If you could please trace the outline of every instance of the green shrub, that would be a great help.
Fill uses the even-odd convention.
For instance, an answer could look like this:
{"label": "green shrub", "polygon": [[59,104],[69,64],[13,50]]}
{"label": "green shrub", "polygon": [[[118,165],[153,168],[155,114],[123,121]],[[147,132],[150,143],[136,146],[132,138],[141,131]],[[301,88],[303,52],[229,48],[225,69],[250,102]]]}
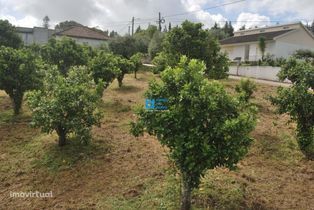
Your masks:
{"label": "green shrub", "polygon": [[248,79],[241,79],[240,84],[237,84],[235,89],[240,95],[240,99],[246,102],[249,102],[249,100],[252,96],[254,92],[257,88],[256,83]]}

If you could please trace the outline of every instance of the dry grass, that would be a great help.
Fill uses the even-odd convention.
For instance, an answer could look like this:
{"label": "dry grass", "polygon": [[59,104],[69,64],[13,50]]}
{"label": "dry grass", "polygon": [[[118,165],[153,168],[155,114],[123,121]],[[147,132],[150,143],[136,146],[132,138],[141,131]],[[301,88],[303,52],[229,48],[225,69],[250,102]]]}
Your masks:
{"label": "dry grass", "polygon": [[[13,120],[9,98],[4,93],[0,91],[0,209],[176,209],[178,202],[178,181],[167,160],[166,151],[155,138],[147,136],[136,138],[129,134],[129,122],[134,118],[133,109],[137,106],[143,104],[143,94],[148,85],[147,81],[155,77],[151,74],[143,72],[138,74],[139,79],[134,79],[132,75],[127,75],[124,81],[124,86],[120,90],[114,82],[104,94],[102,107],[105,113],[101,128],[93,128],[93,139],[91,144],[87,146],[78,145],[73,139],[66,147],[61,149],[57,147],[55,134],[49,135],[41,134],[38,129],[29,128],[30,114],[25,106],[23,116]],[[204,178],[200,190],[194,191],[194,209],[313,209],[314,203],[314,163],[304,159],[298,149],[294,135],[294,124],[287,125],[288,116],[278,116],[274,113],[274,109],[265,97],[275,93],[275,87],[264,85],[259,85],[254,100],[260,110],[258,126],[251,135],[256,139],[246,158],[239,163],[237,170],[231,172],[225,169],[219,169],[209,172]],[[10,191],[31,191],[29,190],[44,192],[52,190],[54,197],[46,199],[30,198],[9,198]],[[238,81],[228,80],[223,82],[230,91]]]}

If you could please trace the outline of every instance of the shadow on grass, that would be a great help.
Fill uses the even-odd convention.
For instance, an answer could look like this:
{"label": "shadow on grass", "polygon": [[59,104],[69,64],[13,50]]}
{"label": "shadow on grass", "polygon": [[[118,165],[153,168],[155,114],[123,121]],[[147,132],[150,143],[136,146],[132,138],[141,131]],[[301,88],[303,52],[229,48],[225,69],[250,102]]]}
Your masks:
{"label": "shadow on grass", "polygon": [[42,167],[47,168],[50,172],[55,172],[72,168],[78,164],[82,164],[82,162],[86,162],[94,160],[96,156],[105,154],[110,151],[110,146],[106,144],[102,141],[97,141],[97,139],[93,139],[90,143],[86,144],[82,143],[74,138],[70,138],[65,146],[59,147],[56,142],[51,143],[44,145],[40,142],[33,143],[32,150],[41,148],[42,150],[38,156],[33,162],[34,166],[42,168]]}
{"label": "shadow on grass", "polygon": [[118,87],[113,89],[113,90],[118,92],[121,93],[134,93],[138,92],[142,90],[143,89],[132,85],[122,85],[122,87]]}

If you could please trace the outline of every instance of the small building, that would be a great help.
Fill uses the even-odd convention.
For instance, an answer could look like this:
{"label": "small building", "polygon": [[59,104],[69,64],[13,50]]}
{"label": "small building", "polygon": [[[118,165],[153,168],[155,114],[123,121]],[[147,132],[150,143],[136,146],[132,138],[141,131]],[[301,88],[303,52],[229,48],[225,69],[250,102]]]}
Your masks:
{"label": "small building", "polygon": [[57,31],[53,29],[49,29],[40,27],[29,28],[23,27],[16,27],[16,31],[20,36],[25,45],[38,44],[47,44],[49,39],[55,37],[56,39],[60,39],[65,36],[73,39],[79,44],[85,44],[89,45],[93,47],[98,47],[109,40],[109,37],[100,32],[96,31],[84,26],[74,26],[62,31]]}
{"label": "small building", "polygon": [[96,31],[84,26],[75,26],[73,27],[72,27],[63,31],[55,33],[54,36],[57,38],[55,39],[60,39],[65,36],[71,38],[80,44],[86,44],[93,47],[98,47],[105,43],[109,40],[109,37],[104,35],[103,33]]}
{"label": "small building", "polygon": [[20,36],[25,45],[38,44],[43,44],[47,43],[50,38],[52,37],[55,32],[53,29],[48,29],[40,27],[29,28],[23,27],[16,27],[16,31]]}
{"label": "small building", "polygon": [[314,37],[312,33],[301,23],[293,23],[291,24],[279,25],[268,27],[236,31],[233,37],[227,38],[220,41],[222,51],[227,53],[231,61],[237,58],[241,58],[242,61],[257,61],[262,58],[262,54],[258,44],[260,37],[264,37],[266,45],[265,52],[264,56],[268,54],[278,58],[286,58],[292,55],[296,50],[303,49],[314,50]]}

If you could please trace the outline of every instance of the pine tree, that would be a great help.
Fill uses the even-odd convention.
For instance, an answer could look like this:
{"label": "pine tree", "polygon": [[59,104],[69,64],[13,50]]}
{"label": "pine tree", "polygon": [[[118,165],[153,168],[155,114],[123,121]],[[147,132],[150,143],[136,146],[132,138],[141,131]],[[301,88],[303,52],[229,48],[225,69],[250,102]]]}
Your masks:
{"label": "pine tree", "polygon": [[43,19],[43,27],[47,29],[49,28],[49,24],[50,18],[46,15]]}

